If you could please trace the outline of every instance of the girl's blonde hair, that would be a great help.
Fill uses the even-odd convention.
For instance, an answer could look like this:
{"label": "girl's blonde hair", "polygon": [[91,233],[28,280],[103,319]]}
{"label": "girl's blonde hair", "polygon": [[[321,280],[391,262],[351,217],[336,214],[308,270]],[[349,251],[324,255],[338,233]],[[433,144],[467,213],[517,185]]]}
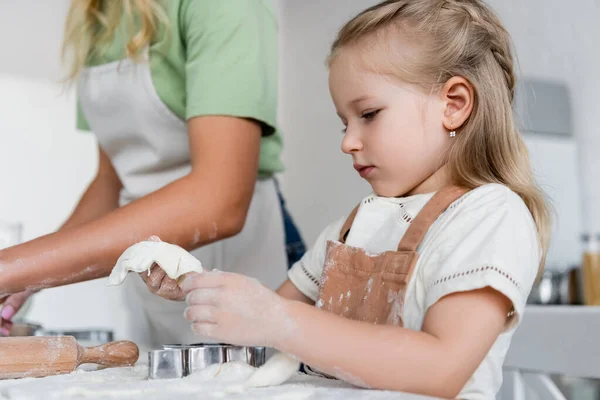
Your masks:
{"label": "girl's blonde hair", "polygon": [[[388,0],[366,9],[343,26],[333,44],[329,58],[330,64],[340,50],[349,46],[360,46],[363,61],[379,72],[392,75],[406,82],[419,85],[428,92],[439,90],[452,76],[462,76],[471,83],[475,91],[475,103],[470,117],[457,131],[454,142],[445,159],[453,183],[471,189],[490,183],[499,183],[508,187],[522,198],[532,215],[538,232],[542,253],[538,276],[543,271],[551,227],[550,213],[542,191],[536,184],[533,177],[526,146],[517,129],[513,109],[515,83],[511,39],[498,18],[481,0]],[[403,61],[399,62],[389,54],[402,54]],[[399,46],[402,40],[406,46]]]}
{"label": "girl's blonde hair", "polygon": [[71,4],[66,21],[64,39],[62,51],[63,60],[66,64],[70,64],[66,80],[71,81],[75,80],[90,58],[100,54],[109,47],[113,40],[117,29],[125,16],[126,20],[124,28],[127,39],[124,48],[126,56],[137,60],[144,48],[149,45],[157,33],[160,25],[168,25],[168,20],[165,12],[159,0],[71,0]]}

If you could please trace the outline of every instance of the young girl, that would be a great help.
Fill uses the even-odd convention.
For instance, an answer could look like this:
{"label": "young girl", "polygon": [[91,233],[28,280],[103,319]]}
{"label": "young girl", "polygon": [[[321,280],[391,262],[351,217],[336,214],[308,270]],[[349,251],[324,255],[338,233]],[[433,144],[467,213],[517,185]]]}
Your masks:
{"label": "young girl", "polygon": [[548,239],[549,215],[542,194],[532,179],[526,148],[517,130],[512,108],[515,81],[509,36],[493,12],[480,0],[389,0],[363,11],[343,27],[332,47],[330,58],[330,91],[339,116],[345,126],[342,150],[352,157],[353,166],[374,190],[347,216],[326,227],[310,251],[289,271],[289,280],[275,294],[254,281],[234,274],[213,272],[187,277],[183,284],[189,306],[185,313],[195,332],[222,341],[247,345],[270,345],[295,356],[307,365],[307,370],[343,379],[360,386],[463,399],[493,399],[501,386],[503,361],[513,334],[520,321],[530,289],[542,267]]}

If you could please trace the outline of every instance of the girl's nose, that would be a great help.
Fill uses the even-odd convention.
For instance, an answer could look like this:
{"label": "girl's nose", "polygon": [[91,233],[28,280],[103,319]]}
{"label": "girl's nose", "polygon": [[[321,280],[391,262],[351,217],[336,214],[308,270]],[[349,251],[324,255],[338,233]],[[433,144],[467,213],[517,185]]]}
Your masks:
{"label": "girl's nose", "polygon": [[362,142],[359,137],[359,135],[348,127],[345,133],[344,137],[342,141],[341,148],[342,151],[347,154],[351,154],[362,150],[363,146]]}

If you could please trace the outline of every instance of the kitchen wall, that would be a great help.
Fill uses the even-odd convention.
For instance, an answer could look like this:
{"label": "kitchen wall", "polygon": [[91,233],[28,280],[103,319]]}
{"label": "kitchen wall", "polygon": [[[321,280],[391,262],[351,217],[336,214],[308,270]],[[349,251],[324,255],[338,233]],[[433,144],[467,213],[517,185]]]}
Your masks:
{"label": "kitchen wall", "polygon": [[[55,83],[60,76],[58,58],[63,22],[69,0],[37,1],[32,9],[31,2],[0,0],[0,155],[0,220],[23,221],[25,240],[53,231],[68,215],[81,192],[94,173],[96,162],[94,137],[74,130],[74,99],[72,91]],[[348,211],[370,189],[356,175],[339,149],[341,124],[337,119],[327,91],[327,73],[324,62],[328,47],[338,27],[355,12],[375,2],[370,0],[278,0],[277,4],[281,18],[280,107],[279,119],[286,137],[285,161],[289,167],[283,178],[289,205],[307,241],[312,242],[324,225]],[[600,53],[592,45],[600,36],[598,0],[577,0],[577,9],[559,0],[491,0],[512,33],[518,52],[522,75],[566,83],[572,101],[574,132],[580,144],[579,148],[569,139],[554,137],[531,138],[530,147],[539,149],[532,156],[537,165],[553,165],[553,169],[538,172],[560,177],[548,181],[564,181],[578,170],[582,172],[585,218],[580,217],[581,205],[576,195],[561,200],[562,207],[571,210],[570,224],[565,230],[571,238],[584,228],[600,231],[600,211],[589,206],[600,201],[593,177],[600,172],[600,158],[593,155],[600,150],[600,138],[595,131],[600,115],[595,95],[600,88],[600,83],[593,70],[600,62]],[[29,317],[53,328],[120,327],[119,291],[105,287],[103,280],[44,291],[35,298]],[[560,265],[564,265],[574,258],[572,249],[578,241],[572,239],[555,255]],[[560,188],[550,187],[556,197]],[[582,161],[578,166],[573,162],[578,158]]]}
{"label": "kitchen wall", "polygon": [[[596,180],[600,171],[600,136],[597,131],[600,124],[600,104],[597,100],[597,94],[600,90],[600,79],[596,68],[600,60],[600,52],[597,47],[600,37],[600,0],[579,0],[575,2],[562,2],[558,0],[492,0],[490,2],[500,15],[512,36],[516,46],[520,69],[523,75],[565,83],[570,91],[570,99],[572,103],[573,132],[578,141],[579,153],[579,169],[581,180],[582,200],[582,229],[586,231],[600,232],[600,190]],[[561,160],[559,152],[555,160]]]}

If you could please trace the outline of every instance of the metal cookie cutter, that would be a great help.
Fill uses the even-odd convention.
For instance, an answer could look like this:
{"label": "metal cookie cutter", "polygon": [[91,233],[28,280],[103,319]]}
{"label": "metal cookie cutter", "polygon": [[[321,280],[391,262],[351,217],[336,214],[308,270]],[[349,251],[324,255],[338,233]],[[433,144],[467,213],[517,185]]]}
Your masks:
{"label": "metal cookie cutter", "polygon": [[197,344],[185,345],[173,344],[171,345],[163,345],[163,349],[150,351],[148,355],[149,359],[149,364],[148,379],[164,379],[181,378],[214,364],[219,364],[236,361],[243,362],[255,367],[261,367],[265,362],[265,347],[248,347],[234,346],[226,344]]}

